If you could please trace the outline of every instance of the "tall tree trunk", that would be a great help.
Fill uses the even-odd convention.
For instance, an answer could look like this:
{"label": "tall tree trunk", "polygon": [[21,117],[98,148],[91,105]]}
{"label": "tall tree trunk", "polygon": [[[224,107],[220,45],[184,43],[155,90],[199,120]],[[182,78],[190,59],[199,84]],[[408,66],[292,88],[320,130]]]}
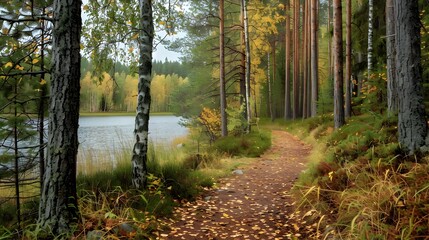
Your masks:
{"label": "tall tree trunk", "polygon": [[286,7],[286,12],[285,41],[285,45],[286,43],[285,50],[285,100],[285,104],[284,119],[290,119],[291,117],[291,91],[290,87],[291,83],[290,72],[291,68],[290,66],[291,58],[290,60],[291,52],[291,44],[290,13],[290,0],[287,0]]}
{"label": "tall tree trunk", "polygon": [[267,59],[268,62],[267,67],[267,76],[268,94],[268,111],[271,121],[275,120],[274,119],[273,114],[272,95],[272,86],[271,82],[270,65],[270,52],[268,52]]}
{"label": "tall tree trunk", "polygon": [[299,92],[300,92],[299,87],[299,18],[300,6],[300,2],[299,0],[295,0],[293,5],[294,11],[294,22],[293,27],[294,39],[293,43],[294,47],[294,51],[293,72],[293,95],[294,99],[293,104],[293,119],[297,119],[299,116],[299,99],[300,101]]}
{"label": "tall tree trunk", "polygon": [[76,163],[78,147],[79,94],[80,88],[80,39],[82,22],[81,17],[81,1],[55,0],[54,5],[54,24],[52,44],[52,66],[50,95],[48,151],[45,171],[43,181],[43,188],[39,205],[39,215],[38,224],[43,229],[49,230],[52,234],[57,235],[66,233],[73,229],[79,219],[76,189]]}
{"label": "tall tree trunk", "polygon": [[352,11],[351,0],[347,0],[346,3],[346,62],[345,71],[346,69],[345,76],[345,117],[350,117],[351,115],[351,62],[352,46],[351,25],[351,19]]}
{"label": "tall tree trunk", "polygon": [[332,3],[331,5],[332,0],[329,0],[327,1],[328,5],[327,9],[328,19],[327,23],[328,41],[328,61],[329,77],[330,79],[333,75],[333,61],[332,46],[331,27],[331,21],[332,23],[331,13]]}
{"label": "tall tree trunk", "polygon": [[395,0],[386,0],[386,32],[387,40],[386,38],[387,56],[387,90],[388,114],[396,114],[398,110],[398,98],[396,77],[395,58],[396,51],[395,46],[395,19],[393,1]]}
{"label": "tall tree trunk", "polygon": [[241,5],[244,18],[244,24],[245,42],[246,64],[245,78],[246,88],[246,111],[247,127],[246,132],[249,133],[251,129],[250,128],[251,113],[249,112],[251,111],[250,106],[250,81],[251,65],[250,46],[249,37],[248,20],[247,11],[246,0],[241,0]]}
{"label": "tall tree trunk", "polygon": [[220,101],[221,124],[221,133],[223,137],[227,136],[228,133],[227,128],[226,101],[225,78],[225,56],[224,39],[225,35],[224,26],[224,0],[220,0],[219,4],[219,8],[220,30],[220,35],[219,39],[220,45],[219,47],[220,49]]}
{"label": "tall tree trunk", "polygon": [[139,66],[138,71],[139,75],[137,104],[134,133],[135,141],[132,153],[132,160],[133,176],[132,183],[134,188],[138,189],[142,189],[145,187],[147,180],[147,159],[148,141],[149,119],[151,100],[150,90],[151,82],[153,41],[154,33],[152,7],[152,0],[139,0],[140,23],[139,42]]}
{"label": "tall tree trunk", "polygon": [[303,25],[302,23],[303,28],[302,33],[303,31],[303,38],[302,61],[302,102],[303,100],[302,107],[302,116],[304,119],[308,117],[307,112],[308,114],[308,80],[310,75],[308,71],[309,69],[308,61],[309,61],[308,55],[309,51],[308,50],[309,43],[308,39],[310,39],[309,32],[309,23],[308,19],[309,15],[309,2],[304,2],[303,9]]}
{"label": "tall tree trunk", "polygon": [[334,53],[334,83],[334,123],[336,130],[345,124],[344,108],[343,85],[343,63],[342,30],[342,7],[341,0],[333,0],[334,26],[334,39],[333,43]]}
{"label": "tall tree trunk", "polygon": [[312,0],[311,5],[311,117],[315,117],[317,113],[318,90],[318,22],[317,18],[318,18],[317,10],[318,0]]}
{"label": "tall tree trunk", "polygon": [[[273,64],[272,62],[273,68],[272,79],[271,84],[273,88],[274,84],[274,83],[276,79],[276,60],[276,43],[277,45],[276,39],[274,39],[273,46]],[[272,107],[273,109],[271,119],[273,122],[276,116],[276,102],[272,100]],[[271,97],[273,98],[273,94]]]}
{"label": "tall tree trunk", "polygon": [[418,5],[418,0],[396,0],[394,5],[396,38],[395,41],[397,54],[396,55],[396,62],[398,89],[399,105],[398,120],[399,142],[404,150],[411,154],[420,150],[421,147],[427,145],[426,141],[428,130],[425,114],[425,110],[423,102],[422,76],[421,55],[420,24]]}
{"label": "tall tree trunk", "polygon": [[368,39],[367,58],[367,67],[368,81],[370,81],[370,79],[372,68],[372,64],[373,44],[373,0],[369,0],[368,3],[369,8],[368,21]]}
{"label": "tall tree trunk", "polygon": [[[246,69],[245,64],[246,64],[245,43],[244,19],[244,15],[243,8],[241,8],[241,24],[242,30],[240,36],[241,34],[241,66],[240,71],[241,69],[240,80],[240,104],[246,108],[246,77],[245,79]],[[247,111],[245,108],[243,114],[244,119],[247,119]]]}

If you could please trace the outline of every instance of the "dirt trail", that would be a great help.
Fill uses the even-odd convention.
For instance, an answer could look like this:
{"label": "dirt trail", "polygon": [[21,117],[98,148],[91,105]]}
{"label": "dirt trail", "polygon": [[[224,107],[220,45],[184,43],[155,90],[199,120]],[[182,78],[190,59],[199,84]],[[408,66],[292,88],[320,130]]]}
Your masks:
{"label": "dirt trail", "polygon": [[310,146],[306,145],[290,134],[282,131],[272,131],[273,143],[271,148],[256,162],[243,168],[243,174],[236,174],[220,181],[219,188],[210,191],[195,202],[186,204],[176,211],[175,216],[178,220],[171,223],[171,231],[163,233],[159,239],[289,239],[297,233],[299,227],[289,220],[293,212],[292,200],[289,191],[297,177],[305,168],[306,159],[310,151]]}

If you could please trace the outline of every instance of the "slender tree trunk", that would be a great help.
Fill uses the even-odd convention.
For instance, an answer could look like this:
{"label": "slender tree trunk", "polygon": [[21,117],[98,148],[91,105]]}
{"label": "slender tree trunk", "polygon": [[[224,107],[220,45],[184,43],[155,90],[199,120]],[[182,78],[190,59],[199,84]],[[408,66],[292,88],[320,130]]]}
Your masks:
{"label": "slender tree trunk", "polygon": [[80,86],[80,37],[82,24],[81,19],[81,1],[56,0],[53,7],[54,17],[54,24],[52,44],[52,66],[50,95],[48,151],[43,184],[43,188],[40,200],[38,225],[43,229],[49,230],[52,234],[57,235],[70,232],[79,220],[76,189],[76,163],[78,147],[79,94]]}
{"label": "slender tree trunk", "polygon": [[318,18],[317,10],[318,0],[312,0],[311,9],[311,117],[315,117],[317,113],[318,90],[318,35],[318,22],[317,18]]}
{"label": "slender tree trunk", "polygon": [[[276,77],[276,58],[276,43],[277,45],[276,38],[273,43],[273,61],[272,66],[273,64],[273,69],[271,85],[273,88]],[[276,116],[276,102],[272,100],[272,108],[273,108],[271,120],[274,121],[274,120]],[[271,98],[273,98],[273,94],[272,92]]]}
{"label": "slender tree trunk", "polygon": [[311,40],[312,36],[311,27],[311,2],[308,2],[307,5],[307,31],[307,41],[306,57],[307,86],[307,96],[306,94],[307,102],[307,117],[311,117],[311,104],[312,106],[311,98],[311,94],[313,90],[313,88],[311,78],[311,70],[312,72],[311,65],[311,60],[312,62],[311,55]]}
{"label": "slender tree trunk", "polygon": [[368,3],[369,8],[368,21],[368,47],[367,52],[368,50],[367,57],[367,64],[368,66],[367,71],[368,77],[367,77],[369,82],[370,80],[370,79],[372,68],[372,62],[373,46],[372,41],[373,43],[373,0],[369,0]]}
{"label": "slender tree trunk", "polygon": [[273,122],[274,119],[273,114],[272,95],[272,86],[271,82],[270,65],[270,54],[268,51],[267,62],[268,60],[267,69],[267,76],[268,94],[268,110],[270,118]]}
{"label": "slender tree trunk", "polygon": [[[241,25],[242,29],[241,34],[241,65],[240,84],[240,104],[245,106],[243,107],[246,108],[246,77],[245,79],[246,69],[245,65],[246,63],[245,44],[244,20],[244,18],[243,7],[242,9],[241,7]],[[243,114],[245,120],[246,118],[247,120],[247,111],[245,108]]]}
{"label": "slender tree trunk", "polygon": [[421,55],[420,24],[418,5],[418,0],[396,0],[394,5],[396,38],[395,41],[397,54],[396,55],[396,62],[399,104],[398,120],[399,142],[404,150],[411,154],[419,151],[421,147],[427,145],[426,141],[428,130],[425,114],[425,110],[423,102],[422,76]]}
{"label": "slender tree trunk", "polygon": [[333,43],[334,53],[334,83],[334,123],[336,130],[345,124],[344,108],[343,85],[343,63],[342,30],[342,7],[341,0],[333,0],[334,26],[334,39]]}
{"label": "slender tree trunk", "polygon": [[247,11],[246,0],[242,0],[241,2],[242,10],[244,18],[244,30],[245,36],[246,68],[245,76],[246,90],[246,105],[247,127],[246,132],[249,133],[251,129],[250,128],[251,113],[249,112],[251,111],[250,106],[250,81],[251,65],[250,46],[249,37],[248,20]]}
{"label": "slender tree trunk", "polygon": [[[47,85],[45,81],[45,74],[43,73],[45,70],[44,62],[45,58],[45,23],[42,19],[41,24],[41,64],[40,68],[42,72],[40,79],[41,88],[38,112],[38,117],[39,125],[38,123],[39,143],[39,161],[40,183],[40,189],[41,195],[43,190],[43,177],[45,170],[45,147],[44,128],[45,128],[44,124],[45,116],[46,104],[45,104],[47,96]],[[45,8],[43,8],[43,12],[45,12]]]}
{"label": "slender tree trunk", "polygon": [[139,75],[137,104],[134,133],[135,141],[132,153],[132,162],[133,174],[132,185],[137,189],[142,189],[145,187],[147,180],[147,158],[149,126],[149,117],[151,101],[150,89],[151,83],[153,41],[154,33],[152,9],[152,0],[139,0],[140,22],[139,43],[139,66],[138,71]]}
{"label": "slender tree trunk", "polygon": [[393,1],[395,0],[386,0],[386,33],[387,37],[386,41],[387,53],[387,90],[388,114],[396,114],[398,110],[398,102],[397,83],[395,73],[396,75],[395,58],[396,51],[395,46],[395,19]]}
{"label": "slender tree trunk", "polygon": [[333,38],[331,36],[331,21],[332,23],[331,13],[332,3],[331,5],[332,0],[328,0],[327,3],[328,3],[328,7],[327,11],[328,17],[327,29],[328,35],[328,61],[329,77],[332,77],[333,75],[333,66],[332,61],[333,63],[332,45],[332,40]]}
{"label": "slender tree trunk", "polygon": [[303,70],[302,79],[302,99],[303,103],[302,104],[303,112],[302,116],[304,119],[308,117],[307,112],[308,114],[308,82],[309,76],[310,76],[308,71],[309,69],[308,61],[309,61],[308,55],[309,51],[308,47],[309,43],[308,39],[310,38],[308,28],[309,30],[309,23],[308,19],[309,15],[309,2],[304,2],[303,9],[303,25],[302,23],[303,29],[303,35],[302,68],[302,72]]}
{"label": "slender tree trunk", "polygon": [[219,5],[220,30],[220,41],[219,39],[220,45],[219,47],[220,49],[220,101],[221,124],[221,133],[223,137],[227,136],[228,133],[227,128],[226,101],[225,78],[225,56],[224,39],[225,35],[224,26],[224,0],[220,0]]}
{"label": "slender tree trunk", "polygon": [[290,119],[291,117],[291,91],[290,87],[291,83],[290,72],[291,68],[290,66],[291,58],[290,60],[291,52],[291,45],[290,14],[290,0],[287,0],[286,7],[286,25],[285,30],[286,28],[285,35],[286,33],[285,40],[285,45],[286,43],[285,49],[286,53],[285,54],[285,113],[284,118],[286,119]]}
{"label": "slender tree trunk", "polygon": [[351,117],[351,58],[352,51],[351,20],[352,14],[351,9],[352,11],[351,4],[351,0],[347,0],[346,3],[346,62],[345,71],[346,69],[345,76],[345,117]]}
{"label": "slender tree trunk", "polygon": [[293,104],[293,119],[297,119],[299,116],[299,99],[300,101],[299,92],[299,39],[299,22],[300,2],[299,0],[295,0],[293,5],[294,9],[294,22],[293,27],[294,39],[293,43],[294,47],[293,80],[293,95],[294,99]]}

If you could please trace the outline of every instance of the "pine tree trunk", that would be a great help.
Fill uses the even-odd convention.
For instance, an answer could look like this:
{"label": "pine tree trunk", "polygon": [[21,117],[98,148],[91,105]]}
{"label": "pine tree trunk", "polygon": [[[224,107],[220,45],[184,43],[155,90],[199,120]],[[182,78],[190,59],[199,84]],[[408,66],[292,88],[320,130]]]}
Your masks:
{"label": "pine tree trunk", "polygon": [[342,7],[341,0],[333,0],[334,26],[334,39],[333,44],[334,52],[333,50],[334,58],[334,119],[334,123],[336,130],[345,124],[344,108],[343,85],[343,63],[342,30]]}
{"label": "pine tree trunk", "polygon": [[398,110],[398,102],[397,85],[396,78],[395,57],[396,53],[395,44],[395,25],[393,0],[386,0],[386,33],[387,39],[386,37],[387,57],[387,90],[388,114],[396,114]]}
{"label": "pine tree trunk", "polygon": [[132,183],[134,188],[138,189],[142,189],[145,187],[147,179],[147,157],[148,143],[149,117],[151,101],[150,89],[151,81],[153,41],[154,33],[152,9],[152,5],[151,0],[139,0],[140,19],[139,46],[139,66],[138,71],[139,75],[137,107],[136,112],[134,135],[135,141],[132,153],[132,160],[133,176]]}
{"label": "pine tree trunk", "polygon": [[64,234],[70,232],[79,220],[76,189],[76,163],[78,147],[79,96],[80,86],[80,37],[82,24],[81,19],[81,1],[55,0],[54,5],[54,24],[52,44],[52,68],[50,94],[48,150],[43,183],[43,188],[40,200],[38,225],[43,229],[48,230],[55,235]]}
{"label": "pine tree trunk", "polygon": [[398,120],[399,142],[404,150],[411,154],[419,151],[421,147],[426,145],[426,140],[428,129],[425,114],[425,110],[423,102],[422,76],[421,57],[420,22],[418,4],[418,0],[396,0],[394,5],[396,38],[395,42],[397,54],[396,55],[396,62],[399,104]]}
{"label": "pine tree trunk", "polygon": [[295,0],[293,5],[294,11],[294,22],[293,27],[294,39],[293,43],[294,47],[294,51],[293,72],[293,95],[294,99],[293,104],[293,119],[297,119],[299,116],[299,109],[300,111],[299,104],[300,97],[299,94],[300,91],[299,86],[299,22],[300,2],[299,0]]}
{"label": "pine tree trunk", "polygon": [[291,91],[290,87],[291,83],[290,73],[291,67],[290,68],[291,56],[291,45],[290,14],[290,0],[287,0],[286,7],[286,24],[285,31],[286,36],[285,42],[286,46],[285,47],[285,80],[285,110],[284,119],[290,119],[291,117]]}
{"label": "pine tree trunk", "polygon": [[346,3],[346,51],[345,82],[345,117],[350,117],[351,115],[351,57],[352,51],[351,53],[352,47],[351,26],[351,14],[352,16],[351,9],[351,0],[347,0]]}
{"label": "pine tree trunk", "polygon": [[302,116],[304,119],[308,117],[307,112],[308,114],[308,80],[310,75],[308,71],[309,69],[309,65],[308,63],[309,59],[308,57],[309,43],[308,39],[310,38],[309,33],[309,23],[308,19],[309,15],[309,2],[304,2],[303,9],[303,41],[302,62],[302,89],[303,87],[302,94],[302,102],[303,100],[302,108],[303,112]]}
{"label": "pine tree trunk", "polygon": [[312,0],[311,7],[311,117],[315,117],[317,113],[318,90],[318,42],[317,44],[318,38],[318,22],[317,18],[318,18],[317,10],[318,0]]}
{"label": "pine tree trunk", "polygon": [[220,40],[219,38],[220,45],[219,47],[220,49],[220,101],[221,124],[221,133],[223,137],[227,136],[228,133],[227,128],[226,101],[225,78],[225,54],[224,39],[225,35],[224,28],[224,0],[220,0],[219,3],[219,8],[220,30]]}

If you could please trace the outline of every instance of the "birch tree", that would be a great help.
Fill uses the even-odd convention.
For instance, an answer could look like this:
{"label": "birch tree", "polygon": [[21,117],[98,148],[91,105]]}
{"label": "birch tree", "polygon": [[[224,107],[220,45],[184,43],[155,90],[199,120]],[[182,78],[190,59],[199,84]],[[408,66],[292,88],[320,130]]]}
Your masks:
{"label": "birch tree", "polygon": [[373,44],[373,0],[369,0],[368,3],[368,8],[369,6],[368,13],[368,38],[367,57],[367,76],[369,82],[370,78],[370,77],[372,69],[372,64]]}
{"label": "birch tree", "polygon": [[147,154],[148,146],[149,124],[149,117],[151,100],[150,89],[151,82],[153,42],[154,30],[152,8],[152,0],[139,0],[140,26],[138,41],[139,51],[139,62],[138,73],[139,75],[137,105],[135,122],[134,137],[135,142],[132,153],[132,159],[133,175],[132,184],[137,189],[141,189],[146,186],[147,178]]}
{"label": "birch tree", "polygon": [[44,229],[49,231],[56,236],[70,232],[77,223],[79,219],[76,188],[76,165],[78,145],[79,98],[80,82],[80,37],[82,24],[81,19],[81,1],[55,0],[54,5],[52,51],[52,71],[51,75],[52,81],[50,89],[49,124],[48,149],[45,170],[43,177],[43,188],[40,199],[38,224]]}

